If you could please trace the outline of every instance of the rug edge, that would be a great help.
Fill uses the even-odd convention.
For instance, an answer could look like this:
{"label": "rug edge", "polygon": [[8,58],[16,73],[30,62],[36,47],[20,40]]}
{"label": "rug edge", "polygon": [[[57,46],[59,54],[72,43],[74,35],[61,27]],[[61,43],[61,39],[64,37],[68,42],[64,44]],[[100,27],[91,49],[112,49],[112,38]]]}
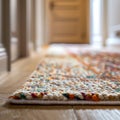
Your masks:
{"label": "rug edge", "polygon": [[43,100],[19,100],[9,99],[8,98],[7,103],[11,104],[15,104],[18,105],[16,104],[25,105],[107,105],[105,106],[112,105],[120,105],[120,101],[97,101],[99,102],[91,101],[57,101]]}

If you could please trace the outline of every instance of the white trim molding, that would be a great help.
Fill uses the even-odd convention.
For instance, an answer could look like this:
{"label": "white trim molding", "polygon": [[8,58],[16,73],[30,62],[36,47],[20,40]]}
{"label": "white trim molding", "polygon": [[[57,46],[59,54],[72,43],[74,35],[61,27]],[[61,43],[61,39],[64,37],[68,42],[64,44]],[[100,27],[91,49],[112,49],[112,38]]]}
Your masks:
{"label": "white trim molding", "polygon": [[102,41],[104,47],[105,45],[106,47],[106,43],[108,38],[108,0],[102,0],[102,35],[103,43]]}
{"label": "white trim molding", "polygon": [[118,25],[116,25],[112,26],[111,31],[111,33],[108,39],[107,40],[107,46],[120,47],[120,24]]}
{"label": "white trim molding", "polygon": [[2,10],[2,0],[0,0],[0,75],[4,72],[8,71],[7,70],[8,60],[6,49],[5,49],[3,44],[2,41],[3,43],[2,38],[3,33],[1,32],[3,32],[2,27],[3,24],[2,19],[3,16],[2,13],[3,15]]}
{"label": "white trim molding", "polygon": [[7,71],[7,56],[5,48],[1,47],[0,48],[0,73],[2,73],[6,71]]}
{"label": "white trim molding", "polygon": [[112,33],[114,37],[116,37],[120,39],[120,24],[116,25],[115,24],[112,28]]}
{"label": "white trim molding", "polygon": [[120,24],[118,25],[114,25],[112,28],[113,31],[118,31],[119,30],[120,32]]}

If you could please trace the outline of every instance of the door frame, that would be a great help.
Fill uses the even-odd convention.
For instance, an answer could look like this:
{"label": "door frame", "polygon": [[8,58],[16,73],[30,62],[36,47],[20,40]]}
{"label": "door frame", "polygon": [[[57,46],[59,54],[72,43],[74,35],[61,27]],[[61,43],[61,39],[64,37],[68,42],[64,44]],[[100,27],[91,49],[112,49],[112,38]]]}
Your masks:
{"label": "door frame", "polygon": [[[45,35],[45,42],[48,46],[50,43],[50,21],[49,23],[50,19],[50,11],[49,6],[50,8],[49,3],[51,0],[44,0],[44,4],[45,8],[44,10],[45,16],[45,28],[44,26],[45,33],[44,31]],[[91,22],[90,19],[91,21],[90,16],[90,12],[91,14],[90,9],[90,1],[92,0],[86,0],[87,4],[86,2],[86,15],[87,19],[86,17],[87,23],[86,27],[87,31],[86,29],[87,33],[86,37],[87,35],[86,40],[86,42],[85,40],[86,44],[89,44],[90,42],[90,30],[91,26],[90,25]]]}
{"label": "door frame", "polygon": [[[28,8],[27,4],[27,0],[18,0],[18,26],[19,24],[18,28],[18,32],[19,44],[20,47],[19,48],[20,57],[27,57],[29,54],[29,33],[27,32],[28,28],[27,30],[29,24],[27,22],[28,18],[27,11],[28,13],[27,9],[28,11],[27,7]],[[1,16],[2,22],[2,27],[1,32],[2,36],[1,38],[4,50],[4,53],[6,53],[6,58],[7,62],[5,63],[7,67],[7,71],[11,71],[11,33],[10,29],[11,31],[10,24],[10,0],[1,0],[2,11],[0,12],[2,12]]]}
{"label": "door frame", "polygon": [[2,0],[1,3],[2,1],[1,5],[2,3],[2,16],[1,14],[2,18],[1,16],[2,20],[2,31],[1,29],[2,35],[2,41],[3,45],[5,48],[5,49],[7,56],[7,60],[6,65],[7,63],[6,67],[7,65],[7,70],[10,71],[11,69],[11,56],[10,49],[11,51],[10,40],[11,37],[10,32],[10,0]]}
{"label": "door frame", "polygon": [[27,12],[28,12],[27,0],[18,0],[18,25],[19,23],[18,28],[18,32],[19,46],[19,53],[20,57],[27,57],[29,54],[29,37],[28,26],[27,19],[28,21],[28,16]]}

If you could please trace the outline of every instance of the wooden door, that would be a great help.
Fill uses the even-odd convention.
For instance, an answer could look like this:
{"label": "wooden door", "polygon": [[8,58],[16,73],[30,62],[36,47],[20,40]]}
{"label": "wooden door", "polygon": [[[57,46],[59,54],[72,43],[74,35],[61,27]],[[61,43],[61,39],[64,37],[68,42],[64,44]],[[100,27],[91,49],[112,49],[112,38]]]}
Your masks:
{"label": "wooden door", "polygon": [[89,5],[89,0],[46,0],[46,16],[47,22],[46,20],[47,32],[47,39],[49,43],[88,43],[89,41],[89,21],[89,13],[88,9],[89,11],[88,3]]}

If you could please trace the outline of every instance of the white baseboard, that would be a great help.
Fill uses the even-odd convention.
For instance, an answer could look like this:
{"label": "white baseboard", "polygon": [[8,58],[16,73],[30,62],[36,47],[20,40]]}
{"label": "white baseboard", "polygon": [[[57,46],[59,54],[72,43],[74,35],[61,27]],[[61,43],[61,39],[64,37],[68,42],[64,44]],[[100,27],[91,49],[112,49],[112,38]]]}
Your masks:
{"label": "white baseboard", "polygon": [[112,37],[114,38],[108,38],[106,44],[107,46],[120,47],[120,38]]}
{"label": "white baseboard", "polygon": [[3,72],[7,71],[7,56],[6,51],[2,46],[0,49],[0,73],[4,73]]}
{"label": "white baseboard", "polygon": [[11,61],[14,61],[18,59],[19,57],[19,46],[18,39],[16,37],[12,37],[11,40]]}

